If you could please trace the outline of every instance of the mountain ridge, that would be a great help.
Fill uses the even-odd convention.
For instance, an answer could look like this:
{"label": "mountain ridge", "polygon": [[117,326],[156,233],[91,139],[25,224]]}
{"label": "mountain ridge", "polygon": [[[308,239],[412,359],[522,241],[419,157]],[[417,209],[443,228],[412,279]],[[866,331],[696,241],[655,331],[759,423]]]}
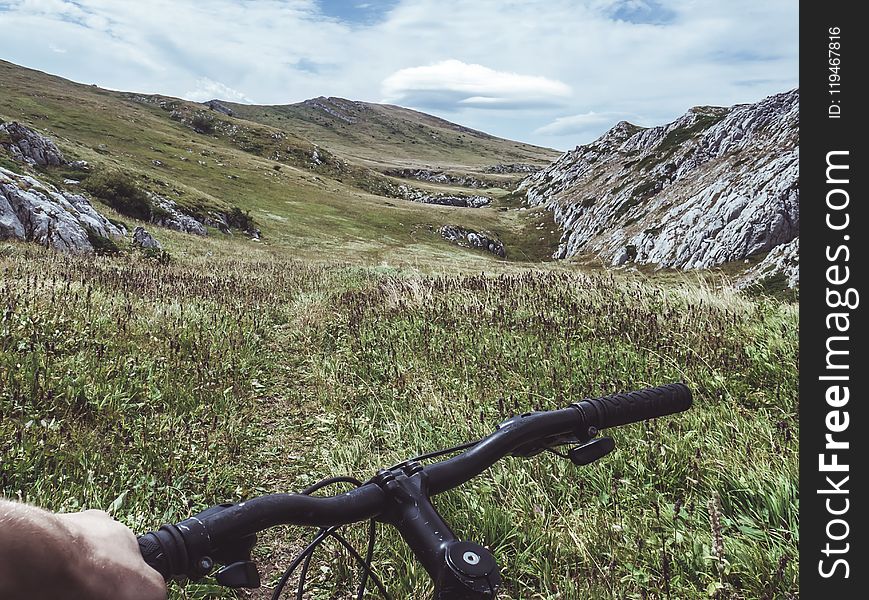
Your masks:
{"label": "mountain ridge", "polygon": [[[691,269],[716,267],[733,261],[761,261],[767,253],[799,237],[798,159],[799,89],[770,96],[758,102],[727,107],[694,107],[672,123],[647,129],[622,121],[595,141],[565,153],[555,163],[525,179],[520,186],[530,206],[545,206],[564,230],[556,256],[561,259],[591,253],[614,265],[632,263]],[[798,256],[790,251],[783,263],[764,269],[767,277],[783,272],[792,286],[798,281]]]}

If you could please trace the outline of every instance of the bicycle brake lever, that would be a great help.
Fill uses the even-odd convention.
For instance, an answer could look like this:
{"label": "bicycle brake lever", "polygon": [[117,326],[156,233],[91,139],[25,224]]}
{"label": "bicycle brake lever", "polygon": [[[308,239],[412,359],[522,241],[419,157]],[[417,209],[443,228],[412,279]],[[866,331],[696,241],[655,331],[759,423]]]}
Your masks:
{"label": "bicycle brake lever", "polygon": [[613,438],[607,436],[593,439],[583,444],[570,449],[567,454],[570,459],[575,465],[580,466],[587,465],[605,456],[614,450],[615,443]]}
{"label": "bicycle brake lever", "polygon": [[218,584],[222,586],[236,589],[239,588],[259,588],[261,584],[260,575],[256,565],[252,560],[236,562],[223,567],[215,573],[215,578]]}

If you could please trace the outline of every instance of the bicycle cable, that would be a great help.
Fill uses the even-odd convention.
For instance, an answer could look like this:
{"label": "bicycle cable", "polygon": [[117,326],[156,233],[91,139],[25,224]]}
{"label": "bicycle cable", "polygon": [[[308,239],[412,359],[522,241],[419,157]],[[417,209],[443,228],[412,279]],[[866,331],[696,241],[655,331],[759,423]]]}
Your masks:
{"label": "bicycle cable", "polygon": [[[300,574],[296,597],[297,600],[302,600],[308,573],[313,553],[328,537],[332,537],[348,550],[353,558],[361,567],[362,573],[359,587],[357,593],[357,600],[362,600],[366,589],[369,578],[376,586],[383,597],[390,600],[390,596],[382,582],[371,567],[376,539],[376,522],[371,518],[369,527],[367,548],[365,559],[361,556],[345,537],[338,532],[341,526],[334,526],[326,528],[321,528],[311,541],[293,561],[285,571],[278,583],[272,595],[272,600],[279,600],[292,574],[304,560]],[[349,483],[357,487],[364,485],[360,480],[347,476],[338,476],[324,479],[304,489],[300,494],[309,495],[327,486],[342,483]]]}

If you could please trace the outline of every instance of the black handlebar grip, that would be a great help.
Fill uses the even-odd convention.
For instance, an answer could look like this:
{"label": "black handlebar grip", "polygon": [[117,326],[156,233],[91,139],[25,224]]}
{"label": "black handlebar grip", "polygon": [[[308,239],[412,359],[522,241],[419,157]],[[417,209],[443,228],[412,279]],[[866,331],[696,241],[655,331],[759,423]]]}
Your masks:
{"label": "black handlebar grip", "polygon": [[692,406],[692,395],[688,387],[680,382],[662,386],[586,400],[574,405],[582,411],[587,425],[603,429],[659,417],[687,410]]}
{"label": "black handlebar grip", "polygon": [[151,567],[160,573],[167,580],[172,576],[171,569],[167,556],[157,536],[152,532],[138,537],[138,543],[140,551],[144,561]]}

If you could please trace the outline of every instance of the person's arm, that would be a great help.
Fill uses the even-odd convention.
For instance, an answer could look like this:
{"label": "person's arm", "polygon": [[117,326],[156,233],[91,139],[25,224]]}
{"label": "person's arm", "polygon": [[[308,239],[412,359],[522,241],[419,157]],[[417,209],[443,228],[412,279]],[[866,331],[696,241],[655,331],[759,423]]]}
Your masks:
{"label": "person's arm", "polygon": [[165,600],[167,596],[165,581],[142,560],[135,536],[128,528],[101,511],[92,510],[79,513],[56,514],[31,506],[0,499],[0,598],[7,600],[27,599],[106,600]]}

